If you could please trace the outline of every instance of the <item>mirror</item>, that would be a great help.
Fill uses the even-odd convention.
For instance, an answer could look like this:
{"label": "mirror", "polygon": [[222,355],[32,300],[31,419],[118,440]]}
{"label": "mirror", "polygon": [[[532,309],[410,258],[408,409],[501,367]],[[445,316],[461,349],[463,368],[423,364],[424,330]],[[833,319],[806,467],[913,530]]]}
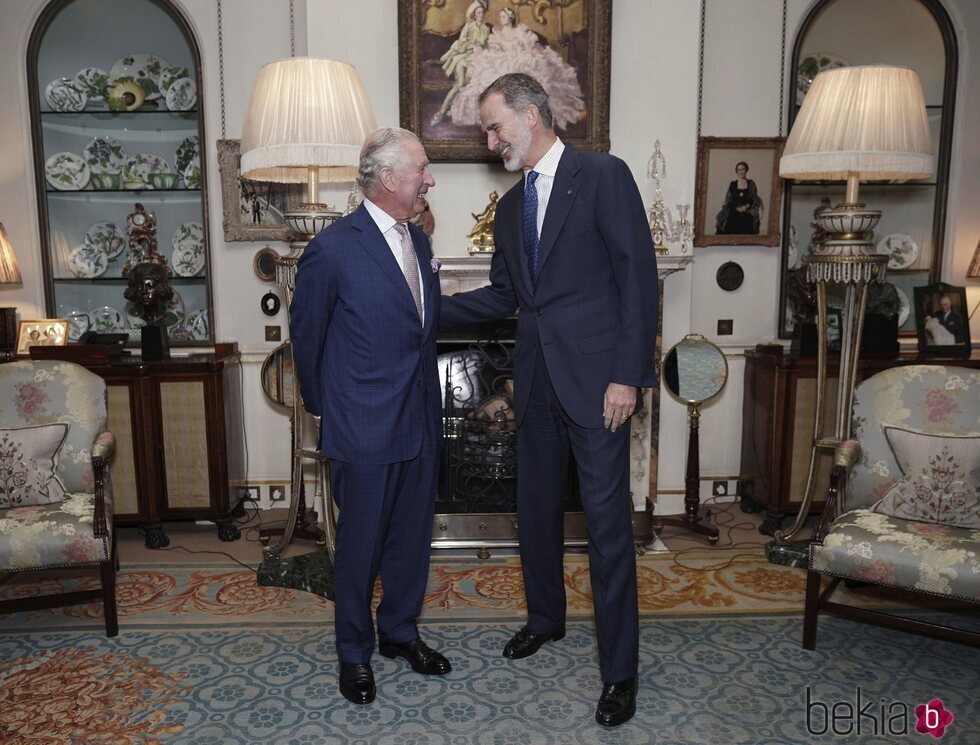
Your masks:
{"label": "mirror", "polygon": [[673,346],[665,356],[662,366],[663,381],[672,397],[681,402],[690,405],[700,405],[711,400],[720,394],[727,380],[728,372],[727,360],[717,346],[700,335],[691,334]]}
{"label": "mirror", "polygon": [[699,427],[700,414],[699,407],[720,395],[727,381],[728,367],[726,358],[718,347],[699,334],[689,334],[670,349],[663,359],[661,367],[661,378],[669,394],[675,399],[687,405],[689,420],[689,437],[685,483],[685,513],[681,516],[653,516],[654,529],[659,532],[664,525],[671,525],[704,535],[712,546],[718,541],[718,529],[702,517],[700,508]]}

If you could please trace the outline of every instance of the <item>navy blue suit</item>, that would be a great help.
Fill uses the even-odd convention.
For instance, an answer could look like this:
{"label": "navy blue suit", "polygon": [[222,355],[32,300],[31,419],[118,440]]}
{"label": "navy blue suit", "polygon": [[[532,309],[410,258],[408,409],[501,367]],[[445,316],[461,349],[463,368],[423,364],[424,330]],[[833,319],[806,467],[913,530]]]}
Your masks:
{"label": "navy blue suit", "polygon": [[339,513],[335,561],[337,649],[343,662],[368,663],[376,641],[369,605],[379,571],[385,595],[377,613],[379,634],[397,644],[416,638],[415,619],[421,607],[427,580],[440,441],[441,404],[436,361],[436,329],[440,308],[438,276],[433,270],[429,239],[414,225],[408,225],[421,271],[426,320],[422,326],[406,279],[376,223],[364,206],[314,237],[298,262],[295,295],[290,309],[293,355],[306,410],[321,418],[319,447],[331,463],[331,485]]}
{"label": "navy blue suit", "polygon": [[496,210],[490,286],[444,298],[439,322],[446,329],[508,316],[519,308],[515,366],[515,407],[518,424],[518,524],[530,630],[537,635],[553,632],[565,619],[562,502],[565,496],[568,451],[575,455],[589,534],[590,564],[602,678],[609,684],[637,675],[638,621],[635,558],[632,540],[629,489],[629,426],[611,432],[603,427],[604,394],[610,382],[650,388],[656,381],[653,353],[657,326],[658,286],[655,256],[647,220],[636,184],[624,162],[607,154],[579,152],[566,145],[557,169],[540,236],[537,281],[532,281],[524,252],[521,223],[524,183],[523,178],[500,199]]}

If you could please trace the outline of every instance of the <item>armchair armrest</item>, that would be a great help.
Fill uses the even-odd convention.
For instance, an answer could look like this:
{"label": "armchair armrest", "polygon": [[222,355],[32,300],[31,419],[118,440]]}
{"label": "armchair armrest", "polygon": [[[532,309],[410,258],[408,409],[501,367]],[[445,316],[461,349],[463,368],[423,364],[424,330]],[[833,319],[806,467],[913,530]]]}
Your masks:
{"label": "armchair armrest", "polygon": [[105,493],[108,477],[107,462],[114,452],[116,443],[114,435],[110,432],[104,431],[98,435],[92,447],[92,464],[94,475],[94,494],[95,500],[93,522],[94,536],[99,537],[108,537],[108,529],[105,505]]}
{"label": "armchair armrest", "polygon": [[836,446],[833,457],[833,464],[824,508],[812,534],[811,543],[821,544],[837,512],[841,494],[845,487],[848,474],[861,455],[861,445],[855,440],[844,440]]}

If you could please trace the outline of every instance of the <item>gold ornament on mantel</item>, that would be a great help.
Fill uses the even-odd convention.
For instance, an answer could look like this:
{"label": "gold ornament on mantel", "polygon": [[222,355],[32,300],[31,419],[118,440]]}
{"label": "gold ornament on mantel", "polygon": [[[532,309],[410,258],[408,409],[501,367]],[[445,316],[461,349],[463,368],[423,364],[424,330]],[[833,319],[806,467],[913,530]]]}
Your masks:
{"label": "gold ornament on mantel", "polygon": [[476,223],[469,234],[470,244],[468,250],[471,255],[494,252],[494,240],[493,236],[495,213],[498,197],[498,193],[494,190],[489,196],[490,202],[480,214],[471,213]]}

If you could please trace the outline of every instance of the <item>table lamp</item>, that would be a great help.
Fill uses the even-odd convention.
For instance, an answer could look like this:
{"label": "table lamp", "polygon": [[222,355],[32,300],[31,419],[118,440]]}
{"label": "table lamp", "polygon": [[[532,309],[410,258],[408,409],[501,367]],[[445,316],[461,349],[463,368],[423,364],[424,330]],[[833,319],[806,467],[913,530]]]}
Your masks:
{"label": "table lamp", "polygon": [[[2,223],[0,223],[0,286],[22,284],[22,277],[7,233]],[[8,352],[14,349],[16,345],[16,309],[12,307],[2,307],[0,311],[0,352]]]}
{"label": "table lamp", "polygon": [[[817,74],[794,123],[780,161],[779,175],[806,182],[846,180],[845,201],[818,215],[818,224],[831,235],[805,259],[808,282],[816,283],[818,319],[818,359],[814,437],[805,489],[794,525],[787,531],[777,531],[768,548],[770,561],[800,566],[805,565],[806,546],[789,547],[789,541],[803,525],[813,497],[818,450],[831,449],[850,436],[850,417],[869,281],[883,282],[889,256],[876,252],[872,234],[882,212],[866,208],[858,199],[859,181],[921,179],[933,176],[934,159],[923,93],[917,73],[910,69],[879,64],[828,70]],[[845,291],[834,438],[824,439],[824,397],[827,379],[827,283],[843,284]]]}
{"label": "table lamp", "polygon": [[[319,182],[351,182],[356,179],[361,147],[368,134],[376,128],[374,115],[356,70],[349,64],[325,59],[303,57],[278,60],[262,66],[253,88],[242,131],[241,152],[241,175],[251,180],[306,184],[306,198],[297,210],[284,213],[285,221],[300,238],[291,244],[291,254],[276,258],[276,283],[284,291],[287,316],[295,285],[296,264],[307,241],[342,215],[319,200]],[[299,563],[288,564],[279,557],[294,535],[313,540],[333,553],[333,505],[322,454],[307,446],[304,435],[305,415],[293,364],[293,393],[291,416],[291,500],[285,527],[260,530],[260,540],[267,541],[271,535],[281,532],[281,540],[263,549],[264,559],[257,576],[260,585],[289,586],[330,597],[332,592],[332,574],[323,571],[324,555],[320,552],[295,558]],[[323,504],[326,530],[319,529],[316,511],[306,507],[303,475],[305,462],[313,462],[316,474],[315,500]]]}

